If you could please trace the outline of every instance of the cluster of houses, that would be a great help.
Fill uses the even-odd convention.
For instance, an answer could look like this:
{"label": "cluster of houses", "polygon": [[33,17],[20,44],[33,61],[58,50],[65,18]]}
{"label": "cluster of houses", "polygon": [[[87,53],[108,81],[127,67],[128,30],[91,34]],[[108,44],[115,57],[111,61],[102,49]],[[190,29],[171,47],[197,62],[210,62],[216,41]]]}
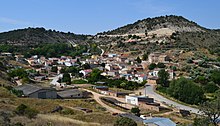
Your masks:
{"label": "cluster of houses", "polygon": [[[162,53],[153,53],[149,55],[148,60],[149,61],[142,61],[142,63],[138,63],[134,58],[130,58],[129,54],[115,54],[109,53],[111,54],[105,54],[101,56],[94,56],[93,55],[91,59],[86,59],[85,61],[81,61],[83,65],[84,64],[86,63],[91,65],[91,69],[87,69],[79,71],[85,76],[85,77],[89,75],[92,71],[93,68],[96,68],[102,71],[103,71],[101,75],[109,77],[113,79],[117,79],[123,77],[129,81],[132,81],[140,83],[147,81],[151,84],[156,84],[156,81],[158,77],[159,68],[152,70],[148,70],[148,66],[152,63],[158,63],[160,62],[165,64],[169,66],[173,65],[173,64],[169,62],[169,57],[166,55]],[[170,75],[170,79],[174,79],[174,71],[167,69],[167,71]],[[99,64],[105,64],[104,66],[100,66]]]}
{"label": "cluster of houses", "polygon": [[[173,65],[173,64],[169,62],[169,57],[166,55],[162,53],[155,52],[155,53],[150,54],[148,58],[148,61],[143,61],[139,63],[134,59],[136,58],[131,58],[130,54],[126,53],[120,54],[114,54],[110,53],[108,54],[104,54],[101,56],[96,55],[92,55],[91,58],[86,59],[82,59],[79,57],[73,58],[69,56],[62,56],[59,58],[45,58],[44,56],[40,56],[40,57],[36,55],[32,56],[31,58],[25,59],[27,63],[39,73],[41,73],[37,75],[33,75],[33,79],[38,80],[36,81],[41,81],[47,78],[47,76],[55,76],[59,74],[59,71],[63,68],[61,67],[79,66],[79,64],[87,64],[90,66],[89,69],[82,69],[82,70],[78,72],[80,73],[86,78],[91,73],[94,68],[98,69],[102,71],[101,75],[109,77],[113,79],[124,78],[130,81],[141,83],[147,80],[149,84],[156,84],[156,81],[158,77],[158,73],[160,69],[148,70],[148,66],[152,63],[158,63],[160,62],[165,64],[169,66],[169,65]],[[172,70],[168,69],[167,70],[170,75],[170,79],[174,79],[174,73]],[[19,55],[16,58],[17,61],[23,61],[23,57]],[[57,66],[58,70],[57,72],[51,71],[53,66]],[[12,54],[4,53],[6,54],[1,54],[4,55],[10,55]]]}

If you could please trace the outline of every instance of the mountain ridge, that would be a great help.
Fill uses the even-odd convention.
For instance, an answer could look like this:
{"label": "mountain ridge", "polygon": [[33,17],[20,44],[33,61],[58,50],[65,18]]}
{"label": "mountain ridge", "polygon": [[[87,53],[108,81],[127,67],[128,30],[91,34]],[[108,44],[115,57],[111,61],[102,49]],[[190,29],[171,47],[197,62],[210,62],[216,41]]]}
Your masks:
{"label": "mountain ridge", "polygon": [[194,22],[187,19],[182,16],[171,15],[167,16],[167,15],[165,16],[161,16],[152,18],[148,18],[136,21],[136,22],[111,30],[98,33],[96,34],[99,35],[106,35],[125,34],[130,34],[139,33],[143,33],[154,30],[162,28],[169,28],[175,31],[182,32],[194,32],[201,31],[212,30],[201,26]]}
{"label": "mountain ridge", "polygon": [[85,40],[86,40],[89,35],[80,35],[68,32],[68,33],[61,32],[53,30],[47,30],[44,28],[41,27],[33,28],[28,27],[30,28],[19,29],[0,33],[0,44],[4,44],[20,46],[33,46],[41,44],[50,43],[64,43],[70,41],[75,43],[79,43],[84,41]]}
{"label": "mountain ridge", "polygon": [[[196,23],[185,18],[181,16],[169,15],[170,16],[164,16],[156,17],[152,18],[148,18],[134,22],[133,24],[129,24],[112,30],[99,33],[95,35],[78,35],[70,32],[66,33],[53,30],[47,30],[43,28],[28,28],[15,30],[7,32],[0,33],[0,45],[9,45],[34,47],[41,44],[54,43],[68,43],[85,44],[92,43],[108,45],[114,45],[115,42],[118,46],[111,47],[113,51],[118,49],[112,47],[125,48],[121,50],[132,50],[128,48],[132,48],[139,43],[160,43],[158,44],[164,43],[167,48],[167,42],[169,46],[175,48],[180,46],[185,48],[206,48],[211,51],[218,52],[220,49],[220,29],[209,29],[201,26]],[[135,41],[137,44],[132,44],[126,43],[130,41]],[[120,46],[124,44],[126,46]],[[132,45],[127,47],[126,45]]]}

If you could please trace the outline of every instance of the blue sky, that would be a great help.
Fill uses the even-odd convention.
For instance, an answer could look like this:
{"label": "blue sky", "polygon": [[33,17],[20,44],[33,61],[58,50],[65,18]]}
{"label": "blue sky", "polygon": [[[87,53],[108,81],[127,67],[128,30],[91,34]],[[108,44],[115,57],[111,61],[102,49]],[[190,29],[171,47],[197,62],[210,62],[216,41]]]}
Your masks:
{"label": "blue sky", "polygon": [[110,30],[136,21],[145,18],[171,14],[184,16],[188,19],[193,21],[204,27],[218,29],[220,28],[220,0],[0,0],[0,32],[7,31],[20,28],[31,27],[43,27],[47,29],[53,29],[66,32],[71,31],[69,32],[88,34],[95,34],[99,32]]}

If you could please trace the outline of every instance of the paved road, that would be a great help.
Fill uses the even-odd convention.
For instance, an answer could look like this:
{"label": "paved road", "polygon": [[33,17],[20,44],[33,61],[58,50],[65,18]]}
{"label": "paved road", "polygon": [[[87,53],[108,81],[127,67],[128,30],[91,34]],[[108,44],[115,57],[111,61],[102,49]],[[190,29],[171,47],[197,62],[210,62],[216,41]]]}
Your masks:
{"label": "paved road", "polygon": [[61,79],[63,75],[61,74],[59,75],[54,77],[48,78],[53,80],[49,83],[56,86],[60,86],[60,83],[58,81],[60,77]]}
{"label": "paved road", "polygon": [[107,105],[101,101],[100,97],[105,97],[105,95],[99,94],[93,91],[86,89],[82,89],[92,93],[94,98],[99,104],[107,109],[107,111],[114,113],[121,113],[119,114],[124,113],[126,113],[122,111],[111,107]]}
{"label": "paved road", "polygon": [[102,53],[99,55],[103,56],[104,52],[104,50],[99,46],[98,47],[100,50],[101,48]]}
{"label": "paved road", "polygon": [[141,92],[144,96],[145,94],[145,89],[146,89],[146,95],[155,99],[155,101],[157,101],[163,104],[163,103],[176,108],[178,109],[182,109],[187,110],[193,113],[200,114],[199,109],[194,108],[184,105],[178,103],[174,101],[168,99],[158,94],[154,91],[154,86],[150,85],[149,86],[145,86],[147,87],[144,89],[139,89],[141,90],[136,91],[136,93]]}

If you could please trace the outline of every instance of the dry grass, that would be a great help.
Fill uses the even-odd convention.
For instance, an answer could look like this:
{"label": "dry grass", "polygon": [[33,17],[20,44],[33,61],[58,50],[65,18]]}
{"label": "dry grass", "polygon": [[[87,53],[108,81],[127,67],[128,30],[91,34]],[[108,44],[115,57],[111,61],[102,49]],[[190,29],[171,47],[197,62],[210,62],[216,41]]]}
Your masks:
{"label": "dry grass", "polygon": [[92,114],[87,114],[76,116],[73,118],[80,120],[82,120],[88,122],[95,122],[99,123],[103,125],[112,125],[115,121],[117,118],[118,117],[115,117],[109,114],[105,113],[96,113],[94,114],[90,113]]}
{"label": "dry grass", "polygon": [[164,115],[164,117],[170,118],[172,120],[177,123],[184,124],[192,124],[193,122],[194,117],[195,119],[195,115],[193,114],[187,117],[182,117],[180,114],[176,113],[172,113],[168,115]]}
{"label": "dry grass", "polygon": [[31,67],[27,65],[20,63],[14,60],[10,60],[7,62],[13,66],[21,66],[26,69],[30,69]]}
{"label": "dry grass", "polygon": [[[80,126],[93,125],[113,125],[114,122],[117,117],[115,117],[99,108],[101,107],[97,102],[92,99],[73,99],[69,100],[53,99],[45,99],[23,98],[18,98],[10,93],[6,88],[0,87],[0,110],[6,111],[14,111],[17,106],[21,104],[24,104],[31,107],[32,108],[38,110],[40,114],[39,115],[36,119],[28,119],[25,117],[20,117],[16,116],[12,118],[12,123],[20,122],[24,123],[26,125],[31,126],[42,125],[46,125],[49,123],[53,125],[53,126],[68,125]],[[93,112],[88,114],[80,111],[74,110],[67,110],[71,107],[79,107],[91,109]],[[60,112],[58,112],[54,114],[50,114],[50,112],[56,108],[58,106],[62,106],[64,109]],[[63,112],[63,111],[67,111],[68,112]]]}
{"label": "dry grass", "polygon": [[17,116],[12,118],[11,121],[14,125],[15,124],[19,122],[22,122],[23,125],[32,126],[48,126],[46,125],[55,126],[97,126],[101,124],[95,123],[89,123],[73,119],[57,115],[47,115],[39,114],[36,119],[31,119],[31,120],[26,117],[22,116]]}

